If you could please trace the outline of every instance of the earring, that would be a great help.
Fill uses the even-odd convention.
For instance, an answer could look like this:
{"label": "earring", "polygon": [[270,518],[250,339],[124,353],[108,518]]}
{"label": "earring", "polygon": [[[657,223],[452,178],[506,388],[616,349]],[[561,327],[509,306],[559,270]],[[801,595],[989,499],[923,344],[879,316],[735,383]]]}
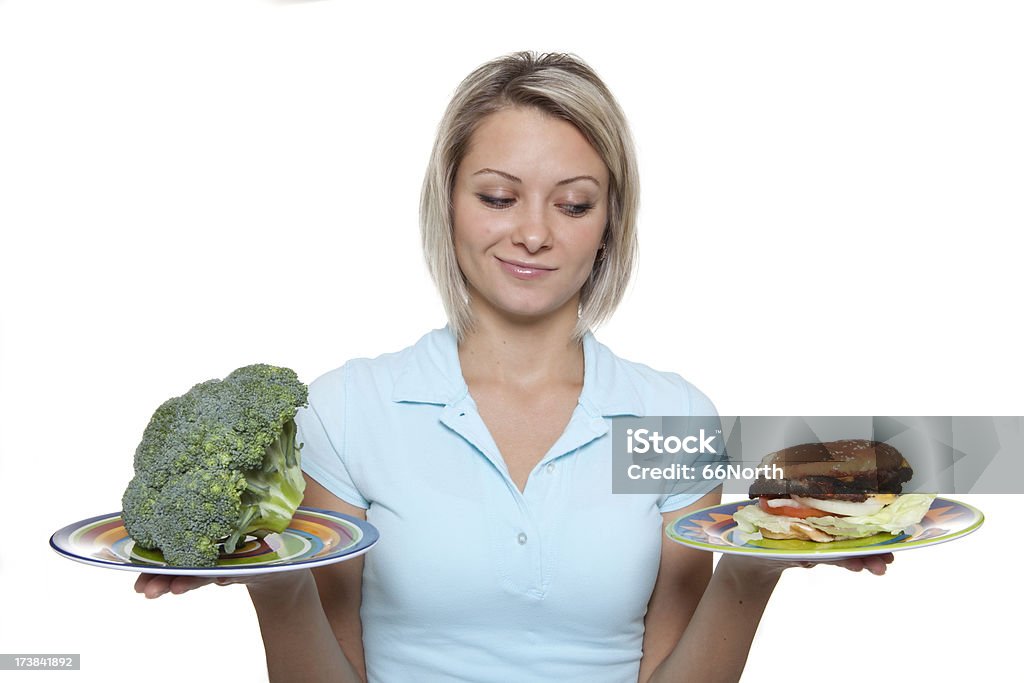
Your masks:
{"label": "earring", "polygon": [[603,242],[600,246],[597,257],[597,261],[600,263],[604,261],[606,257],[606,253],[607,249],[606,243]]}

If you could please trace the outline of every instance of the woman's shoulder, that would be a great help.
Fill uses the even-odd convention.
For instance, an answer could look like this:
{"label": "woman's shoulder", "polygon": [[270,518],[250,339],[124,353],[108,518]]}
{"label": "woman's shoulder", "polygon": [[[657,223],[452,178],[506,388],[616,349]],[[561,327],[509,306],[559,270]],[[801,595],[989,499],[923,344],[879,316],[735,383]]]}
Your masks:
{"label": "woman's shoulder", "polygon": [[[596,391],[608,405],[602,412],[609,414],[617,410],[626,413],[645,415],[717,415],[716,410],[712,401],[705,393],[677,372],[658,370],[646,364],[620,357],[591,336],[589,340],[594,361],[589,369],[595,377]],[[614,404],[621,404],[617,409]]]}
{"label": "woman's shoulder", "polygon": [[457,373],[457,347],[446,327],[428,332],[414,343],[399,350],[385,353],[372,357],[356,357],[348,360],[344,364],[317,377],[310,385],[311,398],[342,395],[354,386],[361,397],[370,398],[375,392],[383,398],[394,398],[406,390],[426,382],[436,382],[448,379],[452,370],[450,366],[454,358]]}

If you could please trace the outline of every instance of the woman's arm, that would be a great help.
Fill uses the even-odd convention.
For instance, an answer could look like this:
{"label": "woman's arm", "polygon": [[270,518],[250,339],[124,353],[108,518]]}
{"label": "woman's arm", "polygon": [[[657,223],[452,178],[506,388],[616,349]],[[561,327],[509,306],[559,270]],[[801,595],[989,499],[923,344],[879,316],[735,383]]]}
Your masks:
{"label": "woman's arm", "polygon": [[[657,580],[648,605],[643,642],[643,653],[638,680],[643,683],[649,680],[657,667],[675,648],[691,620],[711,579],[713,570],[712,553],[689,548],[672,541],[663,534],[660,565]],[[663,515],[663,528],[672,521],[690,512],[719,504],[722,498],[720,487],[690,506]]]}
{"label": "woman's arm", "polygon": [[[264,642],[270,683],[321,681],[353,683],[366,680],[360,615],[363,557],[353,559],[304,572],[304,580],[290,591],[280,592],[258,584],[249,584],[249,592],[257,613]],[[306,484],[303,505],[340,512],[362,519],[366,519],[366,511],[343,501],[305,474]]]}
{"label": "woman's arm", "polygon": [[346,657],[322,607],[314,578],[309,570],[288,573],[299,575],[286,584],[269,582],[248,584],[248,589],[256,611],[264,643],[269,679],[271,683],[341,682],[356,683],[361,679]]}
{"label": "woman's arm", "polygon": [[[739,681],[747,659],[752,641],[765,608],[783,569],[769,567],[750,571],[750,567],[741,566],[750,558],[723,555],[681,637],[668,654],[651,672],[648,678],[640,678],[649,683],[688,680],[710,683]],[[686,581],[681,576],[677,580]]]}
{"label": "woman's arm", "polygon": [[[256,610],[264,643],[270,682],[342,681],[355,683],[366,679],[360,616],[363,557],[303,572],[302,581],[283,591],[269,585],[255,583],[248,586],[251,599]],[[308,475],[304,475],[307,483],[302,505],[331,510],[364,519],[366,511],[340,500]]]}
{"label": "woman's arm", "polygon": [[[711,683],[739,681],[747,659],[752,641],[766,606],[783,571],[791,567],[812,567],[819,563],[769,560],[733,555],[724,555],[711,575],[711,553],[683,547],[664,536],[662,562],[648,612],[639,680],[643,683],[662,683],[689,680]],[[866,568],[873,574],[882,575],[893,558],[892,553],[828,562],[856,572]],[[720,500],[720,492],[713,492],[688,508],[663,515],[666,525],[687,512],[714,505]]]}
{"label": "woman's arm", "polygon": [[[347,659],[363,681],[367,678],[366,673],[362,637],[362,628],[360,615],[362,580],[364,558],[360,556],[349,560],[312,570],[321,604],[336,639]],[[366,510],[349,504],[336,497],[314,480],[306,476],[306,488],[303,505],[332,510],[366,520]]]}

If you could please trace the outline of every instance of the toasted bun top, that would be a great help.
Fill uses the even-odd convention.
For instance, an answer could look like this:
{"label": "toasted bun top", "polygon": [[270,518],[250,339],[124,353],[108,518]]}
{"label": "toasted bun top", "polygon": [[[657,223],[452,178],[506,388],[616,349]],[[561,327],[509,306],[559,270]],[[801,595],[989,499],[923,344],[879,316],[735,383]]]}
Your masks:
{"label": "toasted bun top", "polygon": [[761,463],[765,466],[778,466],[783,470],[785,479],[820,476],[841,478],[868,474],[881,470],[895,470],[910,467],[899,451],[887,443],[863,439],[847,439],[820,443],[806,443],[782,449],[766,456]]}

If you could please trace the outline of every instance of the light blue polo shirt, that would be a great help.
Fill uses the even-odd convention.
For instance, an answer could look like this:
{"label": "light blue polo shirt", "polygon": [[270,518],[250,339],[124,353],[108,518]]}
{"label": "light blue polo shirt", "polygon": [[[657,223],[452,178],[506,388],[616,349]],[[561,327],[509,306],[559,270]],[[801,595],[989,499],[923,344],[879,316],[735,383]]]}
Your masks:
{"label": "light blue polo shirt", "polygon": [[304,471],[341,499],[367,510],[367,519],[380,530],[381,540],[365,557],[361,614],[368,679],[385,683],[578,681],[592,683],[636,681],[641,653],[644,617],[659,567],[663,513],[691,504],[712,488],[679,494],[612,494],[610,417],[618,415],[716,415],[709,399],[681,377],[617,358],[588,332],[583,342],[585,372],[582,393],[565,431],[530,474],[523,493],[515,486],[463,380],[454,335],[445,328],[430,332],[409,348],[372,359],[355,359],[315,380],[310,387],[309,406],[297,415]]}

